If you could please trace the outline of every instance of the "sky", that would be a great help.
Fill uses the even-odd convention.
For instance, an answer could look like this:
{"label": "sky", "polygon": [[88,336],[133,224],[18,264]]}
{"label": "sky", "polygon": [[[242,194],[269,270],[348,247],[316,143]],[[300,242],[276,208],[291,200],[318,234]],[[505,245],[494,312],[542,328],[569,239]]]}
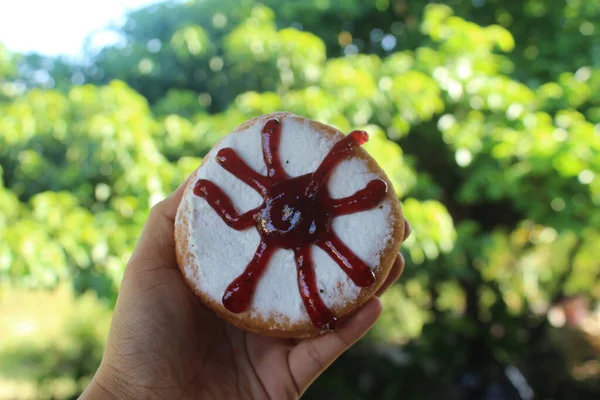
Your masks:
{"label": "sky", "polygon": [[[56,55],[63,54],[74,57],[80,54],[85,39],[88,34],[101,30],[110,23],[122,21],[123,17],[127,11],[158,2],[157,0],[104,0],[100,1],[80,0],[0,0],[0,40],[10,51],[20,53],[35,51],[47,55]],[[97,36],[94,43],[98,45],[113,42],[116,37],[106,34]]]}

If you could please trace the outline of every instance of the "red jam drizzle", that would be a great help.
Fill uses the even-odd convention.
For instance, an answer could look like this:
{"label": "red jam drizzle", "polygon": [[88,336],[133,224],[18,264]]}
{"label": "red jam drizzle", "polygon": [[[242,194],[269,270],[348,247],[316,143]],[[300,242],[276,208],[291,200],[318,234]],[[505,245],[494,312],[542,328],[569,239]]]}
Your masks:
{"label": "red jam drizzle", "polygon": [[275,249],[279,248],[290,249],[294,252],[299,290],[303,303],[314,325],[319,329],[332,330],[336,328],[337,319],[324,303],[319,293],[311,253],[311,246],[316,245],[326,252],[358,287],[366,287],[374,284],[375,276],[372,270],[344,244],[331,228],[333,217],[359,212],[373,208],[383,200],[387,192],[387,183],[380,179],[371,180],[365,188],[346,198],[332,199],[327,189],[327,182],[334,168],[357,148],[369,139],[365,131],[354,131],[335,144],[315,172],[296,177],[289,177],[284,170],[280,157],[281,123],[276,119],[269,119],[261,130],[264,161],[267,167],[267,175],[263,176],[252,169],[230,148],[223,148],[217,153],[216,160],[222,167],[262,195],[264,202],[258,207],[241,214],[236,210],[228,196],[213,182],[203,179],[198,180],[194,188],[194,194],[205,199],[226,224],[235,230],[244,230],[255,226],[261,237],[261,241],[252,259],[243,272],[227,287],[222,300],[225,307],[233,313],[241,313],[249,308],[257,285]]}

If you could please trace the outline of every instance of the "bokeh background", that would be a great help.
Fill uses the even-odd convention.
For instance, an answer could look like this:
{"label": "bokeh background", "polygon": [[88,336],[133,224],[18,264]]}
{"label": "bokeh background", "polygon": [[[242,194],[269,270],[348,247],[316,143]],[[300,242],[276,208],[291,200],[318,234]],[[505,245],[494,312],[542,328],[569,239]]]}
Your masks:
{"label": "bokeh background", "polygon": [[[101,47],[91,37],[79,58],[15,53],[0,44],[0,399],[75,399],[97,368],[123,271],[150,207],[181,183],[216,141],[245,119],[276,110],[286,110],[336,126],[339,130],[366,129],[373,139],[365,146],[389,174],[414,232],[403,248],[408,262],[402,279],[383,296],[384,314],[371,333],[327,371],[307,393],[306,399],[600,399],[600,10],[600,0],[452,0],[441,2],[418,0],[192,0],[160,3],[133,11],[103,31],[118,39]],[[32,26],[32,36],[46,34]]]}

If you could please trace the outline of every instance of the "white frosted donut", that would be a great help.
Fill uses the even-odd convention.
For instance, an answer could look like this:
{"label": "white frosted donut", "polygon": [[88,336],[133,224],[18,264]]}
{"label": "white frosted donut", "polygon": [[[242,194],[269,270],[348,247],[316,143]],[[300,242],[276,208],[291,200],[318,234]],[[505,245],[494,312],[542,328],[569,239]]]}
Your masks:
{"label": "white frosted donut", "polygon": [[[263,152],[263,132],[268,121],[276,119],[280,127],[279,157],[286,178],[274,177],[270,182],[312,174],[336,144],[346,137],[334,128],[288,113],[274,113],[253,119],[241,125],[223,139],[209,152],[187,186],[177,213],[175,232],[178,263],[182,274],[191,289],[222,318],[243,329],[271,336],[295,338],[313,336],[333,325],[319,326],[309,313],[299,287],[298,262],[294,249],[274,245],[269,247],[270,257],[261,276],[257,278],[246,309],[233,312],[225,306],[223,298],[233,281],[244,272],[260,246],[266,227],[261,232],[255,224],[263,220],[255,216],[241,229],[230,227],[208,199],[218,192],[206,180],[213,184],[226,196],[239,215],[261,207],[265,199],[259,190],[245,183],[224,167],[224,149],[229,148],[249,167],[264,178],[268,173]],[[320,299],[324,305],[338,320],[346,317],[368,300],[384,282],[398,253],[404,229],[401,209],[389,179],[373,159],[358,145],[333,168],[323,188],[332,200],[346,198],[366,188],[374,180],[386,182],[388,188],[366,209],[345,215],[332,216],[329,230],[374,273],[373,281],[363,287],[357,285],[323,246],[311,241],[313,236],[305,235],[312,263],[301,271],[313,270]],[[319,207],[311,206],[298,216],[316,212]],[[294,182],[285,192],[292,192],[301,184]],[[243,283],[238,288],[249,288],[252,283]],[[234,163],[229,156],[228,165]]]}

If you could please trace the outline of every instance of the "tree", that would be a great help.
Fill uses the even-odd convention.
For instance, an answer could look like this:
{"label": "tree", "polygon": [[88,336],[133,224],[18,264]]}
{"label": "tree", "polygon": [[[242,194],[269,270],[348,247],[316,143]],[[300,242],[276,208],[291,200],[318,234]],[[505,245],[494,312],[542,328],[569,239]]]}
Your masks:
{"label": "tree", "polygon": [[[600,68],[593,49],[599,38],[587,34],[599,9],[597,1],[566,2],[548,11],[541,1],[511,2],[454,2],[452,7],[424,2],[290,1],[273,9],[253,2],[206,1],[161,4],[134,12],[121,29],[126,45],[106,48],[95,55],[95,65],[63,66],[61,71],[79,71],[89,84],[70,86],[66,72],[56,76],[57,90],[36,88],[0,101],[0,278],[19,286],[51,288],[68,281],[80,293],[90,290],[113,302],[123,269],[150,206],[175,187],[221,137],[249,117],[283,109],[336,126],[344,132],[364,127],[373,137],[366,147],[389,174],[414,232],[405,247],[409,260],[403,280],[384,296],[385,314],[368,340],[320,379],[308,397],[359,398],[481,398],[496,385],[510,386],[503,372],[508,365],[521,369],[538,397],[580,397],[599,392],[592,382],[581,384],[570,378],[560,358],[545,315],[564,296],[581,294],[596,301],[600,298],[600,214]],[[28,80],[22,71],[8,83]],[[41,63],[29,57],[34,74]],[[559,47],[541,42],[543,38],[560,42]]]}

